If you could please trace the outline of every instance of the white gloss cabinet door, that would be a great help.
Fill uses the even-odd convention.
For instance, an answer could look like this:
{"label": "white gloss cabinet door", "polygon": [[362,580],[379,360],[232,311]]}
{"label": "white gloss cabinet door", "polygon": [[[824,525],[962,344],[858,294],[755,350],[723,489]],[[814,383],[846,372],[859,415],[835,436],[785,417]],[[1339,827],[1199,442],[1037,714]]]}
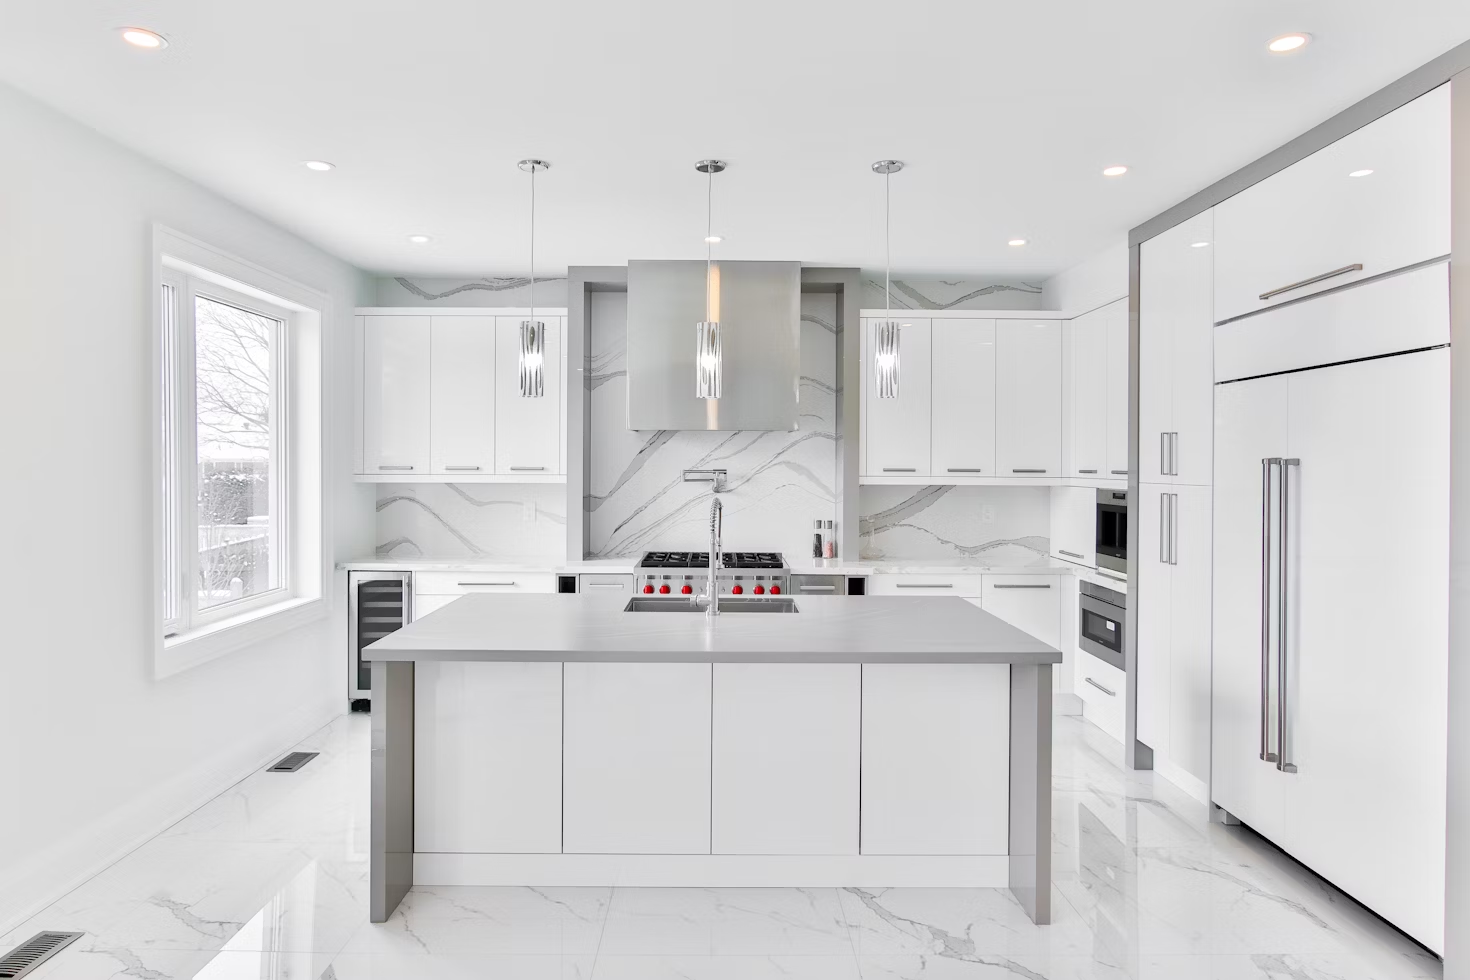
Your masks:
{"label": "white gloss cabinet door", "polygon": [[1263,514],[1262,458],[1288,455],[1288,375],[1220,385],[1216,393],[1212,586],[1213,608],[1220,612],[1212,619],[1212,741],[1211,792],[1213,802],[1232,813],[1263,835],[1285,847],[1285,775],[1278,773],[1273,762],[1260,760],[1263,734],[1268,740],[1267,750],[1274,751],[1274,701],[1263,705],[1263,688],[1275,667],[1274,655],[1262,664],[1263,617],[1269,613],[1271,625],[1277,622],[1268,587],[1263,597],[1262,576],[1274,560],[1274,549],[1263,556],[1263,538],[1269,529],[1275,539],[1275,520],[1269,509]]}
{"label": "white gloss cabinet door", "polygon": [[1130,561],[1137,574],[1137,589],[1128,600],[1137,606],[1136,626],[1137,690],[1137,738],[1161,755],[1169,755],[1169,693],[1171,662],[1170,633],[1172,614],[1172,579],[1169,551],[1169,542],[1172,530],[1172,487],[1164,484],[1140,484],[1135,512],[1140,522],[1138,529],[1139,554]]}
{"label": "white gloss cabinet door", "polygon": [[1002,477],[1032,478],[1061,476],[1061,321],[1005,320],[997,322],[996,405],[996,474]]}
{"label": "white gloss cabinet door", "polygon": [[564,811],[563,848],[566,853],[710,854],[711,734],[712,664],[567,663],[564,667]]}
{"label": "white gloss cabinet door", "polygon": [[497,317],[495,329],[495,472],[502,475],[521,476],[556,475],[561,467],[562,383],[562,318],[545,317],[544,392],[541,397],[523,397],[520,390],[520,317]]}
{"label": "white gloss cabinet door", "polygon": [[[982,608],[1009,624],[1052,646],[1060,649],[1061,591],[1060,577],[1039,575],[985,575],[983,585]],[[1064,668],[1058,665],[1057,673]]]}
{"label": "white gloss cabinet door", "polygon": [[868,320],[865,326],[867,353],[864,358],[864,409],[866,421],[866,458],[868,475],[898,477],[931,474],[931,326],[928,318],[901,320],[899,347],[899,380],[897,397],[878,398],[874,365],[876,320]]}
{"label": "white gloss cabinet door", "polygon": [[995,370],[996,366],[995,321],[986,319],[936,319],[931,322],[932,366],[932,473],[939,477],[995,476]]}
{"label": "white gloss cabinet door", "polygon": [[1006,786],[1009,769],[1009,668],[1005,665],[866,664],[862,668],[862,719],[861,850],[863,854],[918,855],[996,855],[1008,852],[1008,795],[996,788]]}
{"label": "white gloss cabinet door", "polygon": [[1128,299],[1123,299],[1105,307],[1107,340],[1106,365],[1107,384],[1106,395],[1105,476],[1117,479],[1126,479],[1129,474],[1129,323]]}
{"label": "white gloss cabinet door", "polygon": [[1068,475],[1085,479],[1105,478],[1107,466],[1108,410],[1109,402],[1107,366],[1107,317],[1102,309],[1071,320],[1070,371],[1072,381],[1071,414],[1071,468]]}
{"label": "white gloss cabinet door", "polygon": [[711,846],[715,854],[766,854],[853,855],[858,854],[861,667],[856,664],[791,664],[714,664]]}
{"label": "white gloss cabinet door", "polygon": [[[1176,484],[1169,490],[1174,496],[1172,510],[1170,585],[1168,718],[1169,726],[1167,757],[1174,763],[1207,785],[1210,775],[1211,638],[1212,523],[1212,494],[1210,488]],[[1146,562],[1149,551],[1141,549]],[[1141,584],[1140,593],[1148,594]]]}
{"label": "white gloss cabinet door", "polygon": [[363,426],[364,470],[367,474],[409,476],[426,474],[430,469],[431,375],[430,317],[424,316],[363,316]]}
{"label": "white gloss cabinet door", "polygon": [[1050,535],[1053,555],[1068,562],[1089,567],[1096,567],[1096,490],[1090,487],[1055,487],[1050,490]]}
{"label": "white gloss cabinet door", "polygon": [[562,664],[558,663],[502,663],[424,662],[415,667],[414,850],[422,852],[479,853],[557,853],[561,851]]}
{"label": "white gloss cabinet door", "polygon": [[495,409],[495,318],[491,316],[435,317],[431,321],[432,408],[431,413],[431,473],[470,476],[494,473]]}
{"label": "white gloss cabinet door", "polygon": [[[1292,470],[1289,510],[1291,536],[1286,580],[1291,633],[1287,646],[1287,760],[1298,768],[1288,779],[1288,850],[1303,863],[1433,949],[1443,950],[1449,575],[1450,350],[1441,349],[1295,373],[1289,379],[1290,456],[1301,460]],[[1371,472],[1372,499],[1385,502],[1368,534],[1348,534],[1343,529],[1361,526],[1365,470]],[[1363,569],[1376,569],[1365,595]]]}
{"label": "white gloss cabinet door", "polygon": [[[1213,320],[1224,320],[1449,253],[1451,204],[1450,85],[1443,85],[1217,205],[1218,270]],[[1291,289],[1284,288],[1323,275],[1325,280]],[[1356,178],[1350,175],[1364,169],[1373,173]]]}

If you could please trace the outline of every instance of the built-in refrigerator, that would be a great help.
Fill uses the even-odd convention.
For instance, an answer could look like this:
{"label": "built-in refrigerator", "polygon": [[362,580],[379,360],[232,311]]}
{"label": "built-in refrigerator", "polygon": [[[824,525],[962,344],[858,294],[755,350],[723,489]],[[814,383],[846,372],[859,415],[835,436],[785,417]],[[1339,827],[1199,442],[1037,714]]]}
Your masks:
{"label": "built-in refrigerator", "polygon": [[1429,948],[1443,952],[1448,628],[1449,426],[1450,365],[1447,263],[1440,262],[1216,327],[1213,637],[1212,799],[1215,803]]}

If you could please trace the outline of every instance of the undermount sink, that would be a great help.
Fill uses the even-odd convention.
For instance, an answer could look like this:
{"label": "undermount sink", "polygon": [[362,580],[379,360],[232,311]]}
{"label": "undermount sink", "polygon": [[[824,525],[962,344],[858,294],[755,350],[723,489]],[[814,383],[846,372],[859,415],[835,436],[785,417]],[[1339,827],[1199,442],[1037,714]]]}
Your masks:
{"label": "undermount sink", "polygon": [[[728,613],[795,613],[799,611],[793,599],[784,597],[722,597],[719,601],[719,611],[721,615]],[[689,598],[644,598],[636,597],[629,600],[623,611],[630,612],[662,612],[705,613],[704,607],[695,605]]]}

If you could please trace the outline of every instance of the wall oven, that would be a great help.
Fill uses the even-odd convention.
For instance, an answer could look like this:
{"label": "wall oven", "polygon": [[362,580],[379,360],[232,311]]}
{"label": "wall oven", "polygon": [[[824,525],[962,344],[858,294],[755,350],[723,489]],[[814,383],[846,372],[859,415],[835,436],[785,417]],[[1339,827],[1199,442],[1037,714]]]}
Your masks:
{"label": "wall oven", "polygon": [[1127,595],[1084,580],[1079,582],[1079,648],[1120,670],[1126,670],[1124,648]]}
{"label": "wall oven", "polygon": [[1097,494],[1096,518],[1096,558],[1098,566],[1126,574],[1128,570],[1127,540],[1128,534],[1128,491],[1110,490],[1099,490]]}

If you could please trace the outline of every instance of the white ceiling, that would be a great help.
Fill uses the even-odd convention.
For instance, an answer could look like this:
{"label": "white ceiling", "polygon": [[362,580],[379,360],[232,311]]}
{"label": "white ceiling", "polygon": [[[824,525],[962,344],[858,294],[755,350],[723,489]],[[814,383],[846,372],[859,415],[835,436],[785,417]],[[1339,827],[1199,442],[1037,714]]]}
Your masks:
{"label": "white ceiling", "polygon": [[[538,181],[539,271],[641,258],[703,257],[704,180],[692,163],[709,155],[731,161],[714,183],[718,255],[882,268],[882,182],[868,164],[891,155],[910,165],[893,179],[893,267],[907,273],[1044,277],[1087,257],[1137,224],[1470,36],[1470,4],[1462,0],[1060,0],[881,2],[874,0],[618,0],[530,0],[253,0],[249,4],[169,0],[1,0],[0,77],[370,271],[423,274],[523,274],[527,269],[527,179],[515,161],[536,154],[554,163]],[[164,33],[173,43],[152,54],[122,44],[115,29],[133,23]],[[1266,40],[1289,31],[1311,31],[1315,41],[1296,55],[1268,55]],[[299,162],[317,157],[338,164],[331,174],[308,173]],[[1099,170],[1116,162],[1132,168],[1123,179],[1104,179]],[[435,236],[427,247],[408,244],[412,232]]]}

